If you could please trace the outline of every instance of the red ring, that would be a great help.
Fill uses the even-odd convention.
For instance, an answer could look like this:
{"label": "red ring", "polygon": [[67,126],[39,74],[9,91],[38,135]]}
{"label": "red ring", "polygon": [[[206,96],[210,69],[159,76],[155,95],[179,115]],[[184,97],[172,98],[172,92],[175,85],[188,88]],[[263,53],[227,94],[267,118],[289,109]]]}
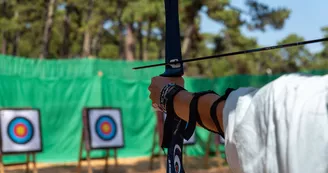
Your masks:
{"label": "red ring", "polygon": [[[14,127],[14,131],[15,135],[17,135],[19,137],[23,137],[27,135],[27,128],[24,124],[20,123],[18,124]],[[21,135],[19,131],[18,132],[19,128],[22,128],[23,132]]]}
{"label": "red ring", "polygon": [[[106,134],[106,135],[111,133],[112,129],[110,124],[108,122],[104,122],[100,125],[102,133]],[[103,128],[106,126],[110,128],[108,130]]]}

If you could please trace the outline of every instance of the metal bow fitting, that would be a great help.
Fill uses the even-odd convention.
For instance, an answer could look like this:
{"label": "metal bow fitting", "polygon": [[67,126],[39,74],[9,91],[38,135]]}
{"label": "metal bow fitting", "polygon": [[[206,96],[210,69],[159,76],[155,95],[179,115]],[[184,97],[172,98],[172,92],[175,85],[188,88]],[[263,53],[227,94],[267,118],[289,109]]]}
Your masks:
{"label": "metal bow fitting", "polygon": [[[189,126],[187,122],[181,119],[175,114],[174,110],[167,110],[166,115],[167,113],[166,119],[164,125],[164,131],[162,144],[162,148],[168,148],[167,159],[167,173],[185,173],[184,168],[182,163],[183,145],[183,139],[189,140],[192,135],[195,128],[191,125],[192,128],[188,128]],[[182,60],[181,50],[180,35],[179,19],[178,8],[178,0],[165,0],[165,10],[166,26],[165,34],[166,38],[165,47],[165,62],[167,63],[178,62]],[[181,63],[172,65],[170,64],[165,66],[165,72],[160,76],[167,77],[182,77],[184,73],[183,64]]]}

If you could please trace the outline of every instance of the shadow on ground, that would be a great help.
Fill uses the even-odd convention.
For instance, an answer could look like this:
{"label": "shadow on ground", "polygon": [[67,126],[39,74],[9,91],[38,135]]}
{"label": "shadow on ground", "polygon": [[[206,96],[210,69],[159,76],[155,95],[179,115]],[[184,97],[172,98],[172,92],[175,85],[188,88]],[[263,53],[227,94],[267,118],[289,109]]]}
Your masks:
{"label": "shadow on ground", "polygon": [[[121,160],[119,164],[116,168],[113,161],[110,161],[108,167],[108,173],[147,173],[145,172],[152,173],[166,173],[165,168],[161,168],[160,159],[155,157],[153,164],[153,168],[154,169],[150,170],[150,163],[149,159],[141,159],[131,164],[131,163],[128,164]],[[185,158],[184,163],[185,173],[230,173],[229,168],[225,165],[218,166],[218,159],[211,159],[209,160],[207,168],[204,164],[204,158],[199,158],[193,157],[191,158]],[[38,173],[77,173],[77,163],[73,163],[69,165],[41,165],[43,164],[38,165]],[[105,161],[91,161],[92,169],[93,173],[105,173]],[[25,166],[17,166],[13,167],[9,167],[5,169],[5,173],[25,173]],[[81,173],[88,173],[87,162],[83,162],[82,166]],[[30,173],[31,171],[32,165],[30,165]]]}

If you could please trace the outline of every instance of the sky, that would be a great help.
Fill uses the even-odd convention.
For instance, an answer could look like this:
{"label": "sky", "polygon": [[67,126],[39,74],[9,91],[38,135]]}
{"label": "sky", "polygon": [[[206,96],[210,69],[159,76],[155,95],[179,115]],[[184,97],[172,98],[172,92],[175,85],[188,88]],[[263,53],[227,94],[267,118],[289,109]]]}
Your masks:
{"label": "sky", "polygon": [[[319,39],[325,37],[321,31],[321,27],[328,26],[328,0],[257,0],[260,2],[267,4],[271,7],[286,7],[292,10],[291,11],[290,17],[286,20],[284,28],[280,30],[274,30],[270,29],[265,32],[257,31],[249,31],[245,28],[241,29],[244,35],[253,37],[257,38],[259,44],[263,46],[269,46],[276,45],[279,40],[281,40],[290,34],[295,33],[305,38],[305,40]],[[215,22],[207,17],[206,14],[201,14],[202,18],[201,23],[201,32],[205,32],[216,33],[220,30],[220,25]],[[311,52],[318,52],[323,46],[319,43],[315,43],[313,44],[307,45]],[[242,9],[245,9],[245,0],[231,0],[231,4]]]}

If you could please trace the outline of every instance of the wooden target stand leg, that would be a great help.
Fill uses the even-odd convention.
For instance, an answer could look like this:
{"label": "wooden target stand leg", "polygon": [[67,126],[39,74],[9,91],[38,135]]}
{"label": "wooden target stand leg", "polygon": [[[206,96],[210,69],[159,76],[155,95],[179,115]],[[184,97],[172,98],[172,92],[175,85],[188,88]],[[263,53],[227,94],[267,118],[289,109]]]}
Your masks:
{"label": "wooden target stand leg", "polygon": [[2,154],[0,152],[0,173],[4,173],[4,166],[2,160]]}
{"label": "wooden target stand leg", "polygon": [[[20,165],[24,165],[26,166],[25,168],[25,172],[28,173],[30,172],[30,169],[29,165],[32,160],[32,162],[33,166],[33,173],[37,173],[38,171],[36,164],[36,159],[35,154],[37,154],[33,152],[31,153],[26,153],[26,162],[19,163],[5,164],[3,162],[3,156],[5,155],[1,154],[0,155],[0,173],[5,173],[5,167],[16,166]],[[30,156],[32,156],[32,159],[30,162]]]}
{"label": "wooden target stand leg", "polygon": [[158,143],[156,142],[156,138],[157,134],[161,133],[159,132],[155,129],[155,131],[153,139],[153,143],[151,153],[150,161],[150,165],[149,169],[152,170],[153,170],[153,166],[154,160],[155,157],[159,157],[160,161],[160,169],[164,169],[165,167],[165,158],[163,153],[162,155],[160,150],[158,153],[156,153],[154,152],[155,148]]}
{"label": "wooden target stand leg", "polygon": [[83,142],[83,134],[82,132],[80,144],[79,155],[78,163],[77,168],[77,172],[80,173],[81,171],[81,160],[82,156]]}
{"label": "wooden target stand leg", "polygon": [[29,171],[29,161],[30,157],[29,153],[27,153],[26,158],[27,162],[26,163],[26,173],[30,172]]}
{"label": "wooden target stand leg", "polygon": [[208,139],[206,145],[205,155],[204,159],[204,163],[203,165],[205,169],[209,168],[209,161],[210,147],[212,145],[210,145],[212,141],[212,137],[213,137],[212,133],[209,133]]}
{"label": "wooden target stand leg", "polygon": [[[110,155],[109,150],[106,150],[105,159],[105,166],[104,173],[107,173],[108,171],[108,160],[110,157]],[[117,169],[118,164],[117,155],[117,149],[114,149],[114,156],[115,166]]]}
{"label": "wooden target stand leg", "polygon": [[184,147],[183,152],[183,159],[182,157],[183,161],[183,162],[185,166],[183,167],[187,168],[188,160],[189,159],[191,159],[191,156],[188,156],[187,151],[188,148],[196,144],[194,143],[184,143],[183,146]]}
{"label": "wooden target stand leg", "polygon": [[33,169],[33,173],[37,173],[38,172],[36,164],[36,158],[35,153],[32,153]]}
{"label": "wooden target stand leg", "polygon": [[[163,134],[163,123],[164,125],[163,118],[163,113],[156,111],[157,118],[157,122],[154,131],[151,153],[150,160],[150,165],[149,170],[153,170],[153,165],[154,159],[155,157],[159,157],[160,161],[160,169],[165,169],[165,159],[164,154],[162,154],[161,150],[157,153],[154,152],[156,145],[160,145]],[[157,141],[156,138],[158,135],[158,143],[155,141]]]}
{"label": "wooden target stand leg", "polygon": [[184,152],[183,157],[183,162],[186,166],[187,164],[187,159],[188,161],[187,156],[188,158],[187,153],[187,149],[188,145],[184,145],[184,147],[183,154]]}
{"label": "wooden target stand leg", "polygon": [[[109,166],[108,161],[110,157],[109,149],[106,149],[105,152],[105,156],[101,158],[91,158],[90,155],[91,150],[86,148],[86,158],[83,158],[82,155],[84,143],[84,136],[82,131],[81,141],[80,143],[79,156],[77,168],[77,173],[81,173],[81,167],[82,161],[87,161],[88,173],[93,173],[91,162],[91,160],[102,159],[106,160],[105,161],[104,172],[106,173],[108,172],[108,168]],[[115,147],[114,150],[114,155],[115,167],[119,166],[118,165],[117,153],[117,149]]]}
{"label": "wooden target stand leg", "polygon": [[[210,147],[213,140],[215,143],[215,154],[217,158],[218,167],[221,167],[225,161],[221,157],[221,153],[219,148],[221,143],[220,142],[220,136],[215,134],[210,133],[208,139],[206,146],[205,156],[204,158],[204,162],[203,164],[205,169],[207,169],[209,166],[209,161]],[[214,141],[213,139],[214,137]]]}
{"label": "wooden target stand leg", "polygon": [[[219,141],[215,141],[215,148],[216,156],[218,160],[217,159],[218,165],[218,167],[220,167],[222,162],[221,159],[222,161],[221,157],[221,153],[219,148],[220,146],[220,142]],[[218,140],[220,140],[216,138],[221,138],[219,136],[215,136],[215,139]]]}
{"label": "wooden target stand leg", "polygon": [[216,137],[215,135],[216,143],[216,155],[218,159],[218,167],[222,166],[225,162],[226,164],[226,159],[227,158],[223,159],[221,154],[222,154],[220,150],[220,145],[222,144],[220,138],[222,137],[218,135]]}
{"label": "wooden target stand leg", "polygon": [[[84,133],[82,132],[80,145],[79,156],[78,164],[77,168],[77,172],[80,173],[81,171],[81,167],[82,161],[86,159],[83,159],[82,155],[84,142]],[[88,166],[88,173],[92,173],[93,172],[92,169],[90,161],[90,150],[86,149],[86,158]]]}
{"label": "wooden target stand leg", "polygon": [[106,157],[105,162],[105,167],[104,172],[107,173],[108,169],[108,162],[109,152],[110,151],[106,150],[105,159]]}

